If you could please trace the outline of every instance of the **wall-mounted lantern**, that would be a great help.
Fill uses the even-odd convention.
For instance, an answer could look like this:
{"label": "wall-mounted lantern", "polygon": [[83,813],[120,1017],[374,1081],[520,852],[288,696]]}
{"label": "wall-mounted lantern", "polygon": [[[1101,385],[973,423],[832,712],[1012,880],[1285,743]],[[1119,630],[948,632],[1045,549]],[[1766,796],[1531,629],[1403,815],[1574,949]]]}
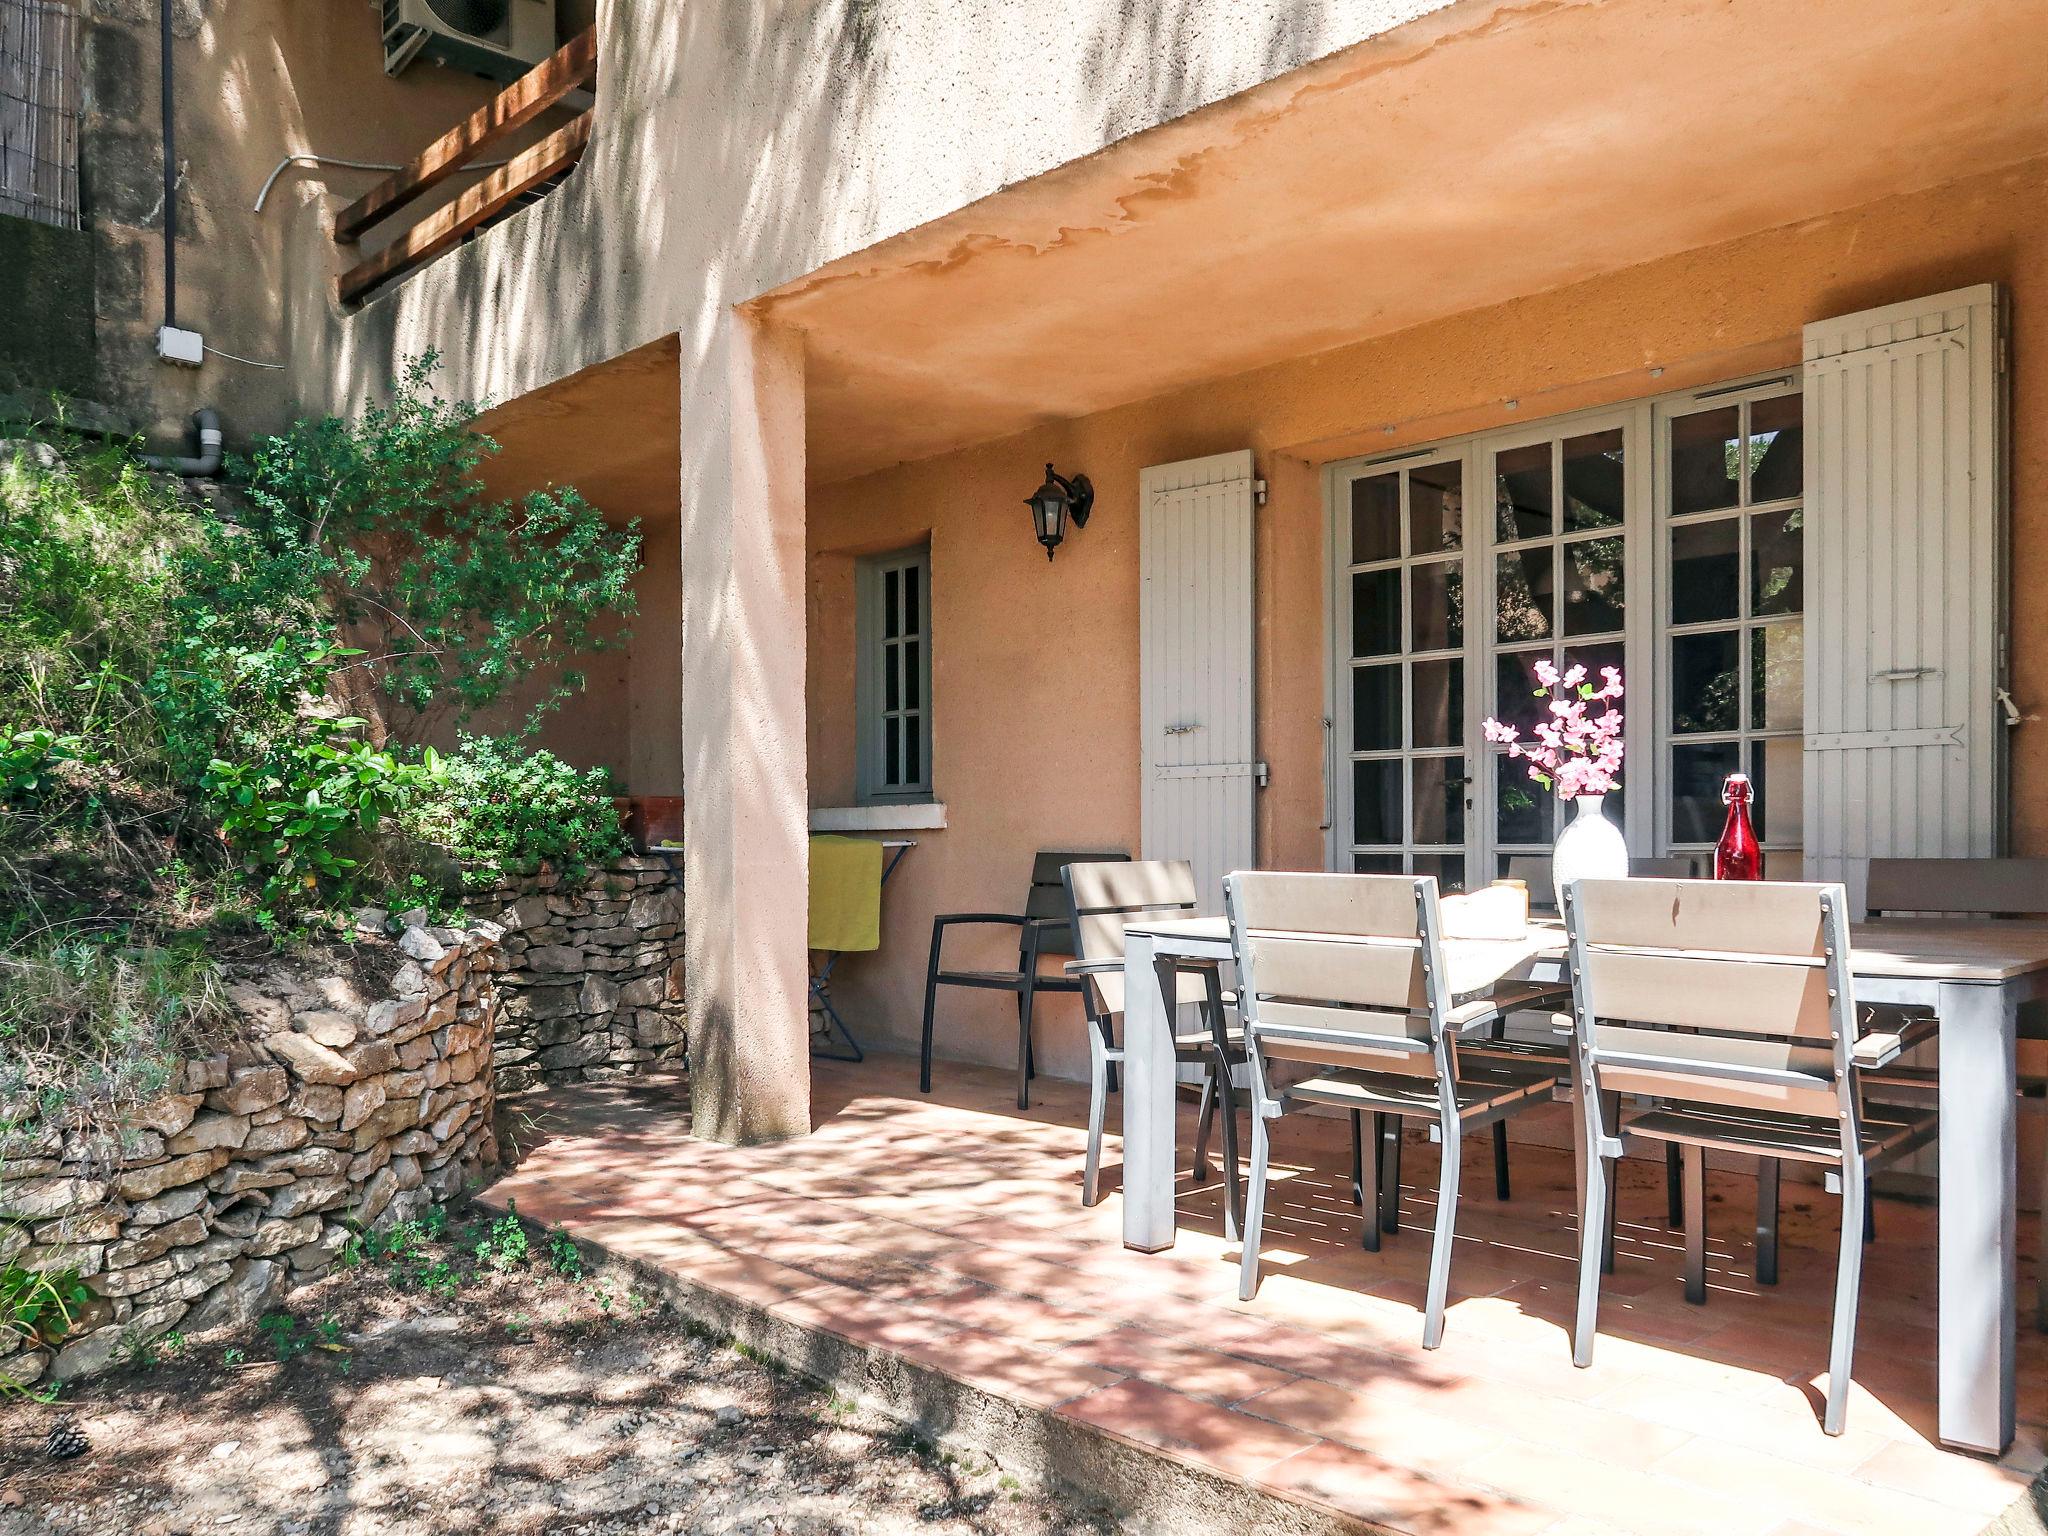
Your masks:
{"label": "wall-mounted lantern", "polygon": [[1045,548],[1049,562],[1064,538],[1069,517],[1077,528],[1085,527],[1093,501],[1093,487],[1087,476],[1078,474],[1070,478],[1057,474],[1052,464],[1047,463],[1045,482],[1025,501],[1031,510],[1036,538]]}

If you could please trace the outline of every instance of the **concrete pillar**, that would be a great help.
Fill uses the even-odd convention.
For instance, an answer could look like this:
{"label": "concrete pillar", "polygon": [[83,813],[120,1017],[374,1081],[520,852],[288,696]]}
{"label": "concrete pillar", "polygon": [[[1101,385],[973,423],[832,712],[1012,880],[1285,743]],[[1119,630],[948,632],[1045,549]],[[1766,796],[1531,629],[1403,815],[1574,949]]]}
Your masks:
{"label": "concrete pillar", "polygon": [[686,965],[694,1133],[719,1141],[751,1143],[804,1135],[810,1130],[807,982],[807,784],[805,718],[805,420],[802,340],[797,333],[765,326],[746,313],[726,311],[701,343],[685,336],[682,349],[681,570]]}

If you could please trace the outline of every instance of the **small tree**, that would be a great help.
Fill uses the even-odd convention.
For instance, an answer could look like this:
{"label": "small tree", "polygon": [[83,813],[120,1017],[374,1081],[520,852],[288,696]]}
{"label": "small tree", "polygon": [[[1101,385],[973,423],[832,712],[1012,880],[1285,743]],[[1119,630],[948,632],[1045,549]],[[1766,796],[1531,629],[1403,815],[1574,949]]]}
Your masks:
{"label": "small tree", "polygon": [[334,676],[355,699],[372,692],[385,732],[416,744],[449,715],[460,722],[535,673],[555,673],[555,682],[533,705],[525,730],[585,683],[573,660],[622,643],[628,632],[599,633],[599,617],[635,611],[631,579],[640,561],[637,522],[615,529],[571,487],[550,487],[515,501],[489,499],[476,474],[497,444],[472,428],[481,408],[476,402],[442,400],[429,387],[439,358],[431,351],[404,368],[394,400],[349,421],[329,416],[263,440],[234,473],[248,501],[245,548],[222,576],[243,586],[244,610],[283,609],[316,588],[359,650]]}

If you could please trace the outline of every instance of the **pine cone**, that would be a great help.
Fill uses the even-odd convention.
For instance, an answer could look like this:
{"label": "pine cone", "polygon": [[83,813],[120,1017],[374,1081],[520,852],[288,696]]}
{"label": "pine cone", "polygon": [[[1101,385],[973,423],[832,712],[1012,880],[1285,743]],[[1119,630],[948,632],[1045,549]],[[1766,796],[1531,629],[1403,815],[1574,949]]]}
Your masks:
{"label": "pine cone", "polygon": [[46,1438],[46,1455],[54,1460],[69,1460],[84,1454],[90,1449],[89,1439],[75,1420],[65,1419],[53,1427]]}

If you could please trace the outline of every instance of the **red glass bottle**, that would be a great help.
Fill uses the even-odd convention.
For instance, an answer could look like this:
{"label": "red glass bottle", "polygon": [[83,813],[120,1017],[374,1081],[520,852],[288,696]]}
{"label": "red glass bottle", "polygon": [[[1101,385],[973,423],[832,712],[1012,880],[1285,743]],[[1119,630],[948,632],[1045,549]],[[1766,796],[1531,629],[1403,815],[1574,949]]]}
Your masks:
{"label": "red glass bottle", "polygon": [[1726,821],[1714,853],[1713,877],[1718,880],[1760,880],[1764,878],[1762,853],[1752,826],[1749,807],[1752,799],[1752,787],[1746,775],[1735,773],[1726,778],[1722,798],[1728,809]]}

